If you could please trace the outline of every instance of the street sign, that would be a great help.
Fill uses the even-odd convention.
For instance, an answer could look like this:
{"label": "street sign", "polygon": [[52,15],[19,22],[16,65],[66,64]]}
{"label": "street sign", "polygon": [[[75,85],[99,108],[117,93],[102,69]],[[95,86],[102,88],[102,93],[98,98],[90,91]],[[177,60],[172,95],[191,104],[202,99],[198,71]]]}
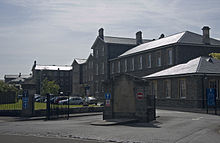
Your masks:
{"label": "street sign", "polygon": [[144,98],[144,96],[143,92],[137,92],[136,97],[136,98],[140,100]]}
{"label": "street sign", "polygon": [[206,91],[207,101],[207,105],[210,106],[216,106],[216,89],[212,88],[207,88]]}
{"label": "street sign", "polygon": [[109,106],[110,106],[110,100],[106,100],[106,104],[104,105]]}
{"label": "street sign", "polygon": [[27,109],[28,105],[29,97],[28,90],[24,90],[23,92],[22,103],[23,109]]}
{"label": "street sign", "polygon": [[110,93],[106,93],[105,96],[106,100],[110,100],[111,98],[111,94]]}

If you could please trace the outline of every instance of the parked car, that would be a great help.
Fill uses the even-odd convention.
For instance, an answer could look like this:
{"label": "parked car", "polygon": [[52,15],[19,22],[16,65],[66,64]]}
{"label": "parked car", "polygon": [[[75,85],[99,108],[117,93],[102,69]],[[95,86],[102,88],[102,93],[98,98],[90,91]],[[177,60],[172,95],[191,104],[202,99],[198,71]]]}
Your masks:
{"label": "parked car", "polygon": [[34,97],[35,101],[42,96],[38,94],[34,94]]}
{"label": "parked car", "polygon": [[68,103],[69,100],[69,104],[72,105],[83,105],[83,99],[80,97],[70,97],[69,99],[61,100],[60,100],[58,104],[67,105]]}
{"label": "parked car", "polygon": [[94,97],[85,97],[84,102],[85,100],[85,104],[90,105],[88,104],[93,104],[97,105],[97,99]]}
{"label": "parked car", "polygon": [[34,101],[39,102],[45,102],[46,98],[45,96],[42,96],[38,98]]}
{"label": "parked car", "polygon": [[104,106],[104,102],[98,102],[97,105],[100,106]]}
{"label": "parked car", "polygon": [[53,98],[53,103],[55,104],[59,104],[59,101],[63,100],[67,100],[69,98],[66,96],[57,96],[57,98],[56,96],[54,100]]}

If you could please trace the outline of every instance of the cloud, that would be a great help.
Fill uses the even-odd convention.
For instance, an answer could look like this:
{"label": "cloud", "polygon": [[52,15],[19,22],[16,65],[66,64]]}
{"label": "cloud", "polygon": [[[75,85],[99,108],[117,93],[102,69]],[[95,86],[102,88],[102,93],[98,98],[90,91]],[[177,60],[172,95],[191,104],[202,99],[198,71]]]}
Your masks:
{"label": "cloud", "polygon": [[[17,61],[20,61],[20,68],[31,63],[36,59],[43,64],[54,64],[71,63],[74,57],[86,58],[90,52],[90,48],[96,37],[98,28],[103,27],[106,35],[130,37],[134,37],[137,30],[142,30],[145,38],[157,38],[162,33],[168,35],[186,30],[195,31],[193,32],[201,33],[201,27],[204,25],[209,25],[212,29],[212,37],[220,37],[219,28],[220,23],[219,18],[220,4],[219,0],[214,0],[210,1],[202,0],[185,1],[179,0],[153,0],[122,0],[118,1],[108,0],[77,0],[9,0],[0,0],[0,55],[1,61],[6,61],[10,58],[11,60],[10,65],[3,65],[8,62],[4,62],[0,63],[1,68],[6,70],[2,72],[9,72],[5,69],[12,69],[15,64],[18,65]],[[15,67],[13,72],[17,73]],[[18,57],[18,59],[12,58],[9,57]],[[26,60],[22,60],[24,56]],[[12,66],[11,68],[7,67]]]}

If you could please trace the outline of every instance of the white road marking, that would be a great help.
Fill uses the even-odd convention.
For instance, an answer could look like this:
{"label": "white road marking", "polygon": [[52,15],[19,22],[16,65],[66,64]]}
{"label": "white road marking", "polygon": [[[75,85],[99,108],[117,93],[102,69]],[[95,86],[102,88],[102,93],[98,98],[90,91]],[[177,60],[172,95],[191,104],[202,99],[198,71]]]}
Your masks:
{"label": "white road marking", "polygon": [[196,118],[191,119],[197,121],[203,118],[205,117],[199,117],[197,118]]}

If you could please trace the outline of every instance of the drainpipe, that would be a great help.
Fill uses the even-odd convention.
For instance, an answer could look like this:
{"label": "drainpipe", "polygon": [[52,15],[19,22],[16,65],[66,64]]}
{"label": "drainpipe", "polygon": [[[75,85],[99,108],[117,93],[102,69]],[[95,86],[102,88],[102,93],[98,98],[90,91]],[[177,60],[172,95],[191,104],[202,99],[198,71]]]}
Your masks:
{"label": "drainpipe", "polygon": [[204,90],[205,92],[204,88],[204,85],[205,75],[203,75],[202,82],[202,108],[205,108],[205,97]]}

